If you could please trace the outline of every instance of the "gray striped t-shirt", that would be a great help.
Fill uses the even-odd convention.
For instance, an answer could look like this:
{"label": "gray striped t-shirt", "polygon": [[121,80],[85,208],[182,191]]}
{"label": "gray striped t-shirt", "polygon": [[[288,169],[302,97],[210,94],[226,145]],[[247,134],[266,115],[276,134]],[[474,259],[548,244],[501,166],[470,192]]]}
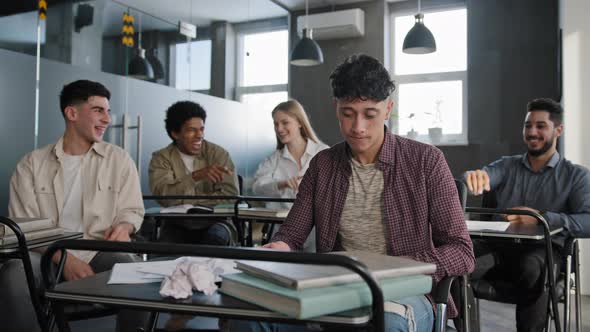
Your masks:
{"label": "gray striped t-shirt", "polygon": [[351,157],[352,174],[349,179],[349,188],[344,207],[342,212],[338,234],[337,246],[340,250],[353,251],[365,251],[383,254],[387,254],[387,248],[384,235],[385,233],[383,217],[383,191],[384,185],[383,172],[375,167],[375,164],[362,165]]}

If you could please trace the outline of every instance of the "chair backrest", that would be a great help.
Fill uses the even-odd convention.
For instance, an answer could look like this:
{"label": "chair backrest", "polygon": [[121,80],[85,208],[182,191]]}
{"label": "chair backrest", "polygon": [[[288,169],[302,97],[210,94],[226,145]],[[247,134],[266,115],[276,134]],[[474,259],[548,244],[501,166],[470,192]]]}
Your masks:
{"label": "chair backrest", "polygon": [[457,188],[459,197],[463,211],[465,211],[466,204],[467,200],[467,188],[464,182],[460,180],[456,179],[454,179]]}
{"label": "chair backrest", "polygon": [[[482,196],[482,201],[481,206],[485,208],[497,208],[498,206],[496,194],[494,191],[483,192],[485,193]],[[479,220],[487,221],[491,221],[493,218],[493,216],[489,214],[484,214],[479,216]]]}
{"label": "chair backrest", "polygon": [[239,195],[242,195],[243,193],[243,177],[239,174],[237,175],[238,179],[238,183]]}
{"label": "chair backrest", "polygon": [[[462,291],[463,285],[467,285],[467,275],[459,277],[449,276],[442,279],[437,286],[433,293],[436,305],[434,331],[437,332],[442,332],[446,331],[447,317],[446,313],[448,301],[450,297],[454,296],[455,303],[458,307],[460,309],[465,307]],[[467,187],[463,181],[455,179],[455,184],[457,188],[459,200],[463,211],[465,211],[467,198]],[[460,326],[465,326],[462,322]]]}

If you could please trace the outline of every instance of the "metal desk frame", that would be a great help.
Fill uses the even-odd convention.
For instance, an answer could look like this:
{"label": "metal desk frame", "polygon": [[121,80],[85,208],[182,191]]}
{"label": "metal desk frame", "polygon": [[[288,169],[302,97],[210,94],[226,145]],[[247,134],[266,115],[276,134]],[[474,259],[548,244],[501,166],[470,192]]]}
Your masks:
{"label": "metal desk frame", "polygon": [[[92,294],[80,294],[73,296],[63,291],[55,283],[59,275],[55,279],[50,273],[51,256],[58,250],[63,252],[67,249],[82,250],[95,250],[106,252],[148,253],[167,256],[193,256],[248,260],[256,260],[327,265],[338,265],[349,269],[360,275],[368,285],[372,294],[371,320],[375,331],[384,331],[384,306],[383,295],[376,280],[372,276],[366,266],[356,260],[346,256],[292,252],[279,252],[275,251],[212,246],[160,243],[133,243],[87,240],[83,241],[69,240],[54,242],[44,254],[42,260],[42,269],[46,290],[45,295],[50,306],[55,314],[60,331],[68,331],[68,324],[63,318],[63,304],[67,302],[99,302],[119,307],[197,314],[212,315],[211,310],[208,311],[188,303],[166,299],[161,299],[161,305],[148,305],[139,301],[133,301],[122,299],[110,299]],[[217,311],[214,316],[233,317],[245,319],[275,320],[286,321],[302,321],[291,318],[272,315],[270,311],[262,309],[243,312],[229,310],[225,307],[225,311]],[[155,328],[155,321],[152,320],[150,328]]]}
{"label": "metal desk frame", "polygon": [[556,332],[561,332],[562,327],[560,323],[556,287],[556,282],[554,272],[554,265],[551,236],[562,231],[562,229],[551,229],[546,219],[541,214],[527,210],[507,209],[485,208],[467,207],[465,212],[470,213],[496,215],[525,215],[530,216],[536,219],[543,230],[543,234],[527,234],[519,236],[517,232],[512,233],[488,231],[480,232],[482,231],[474,232],[471,236],[492,237],[496,237],[511,238],[517,241],[526,239],[539,241],[543,240],[545,244],[546,256],[546,267],[548,276],[551,308],[554,315],[554,320]]}
{"label": "metal desk frame", "polygon": [[35,279],[30,258],[29,251],[31,249],[47,246],[56,241],[60,240],[81,238],[84,234],[77,232],[67,232],[61,235],[32,240],[27,243],[24,233],[21,230],[17,223],[6,217],[0,216],[0,223],[10,228],[16,236],[18,243],[0,246],[0,257],[8,259],[20,259],[23,264],[25,275],[30,296],[36,315],[37,321],[44,332],[48,331],[47,326],[46,315],[41,295],[35,285]]}

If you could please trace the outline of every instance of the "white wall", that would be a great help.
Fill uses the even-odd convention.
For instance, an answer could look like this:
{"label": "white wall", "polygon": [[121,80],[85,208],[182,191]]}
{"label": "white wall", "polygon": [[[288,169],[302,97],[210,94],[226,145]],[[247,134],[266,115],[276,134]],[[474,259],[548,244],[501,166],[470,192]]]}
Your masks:
{"label": "white wall", "polygon": [[[590,139],[590,131],[585,130],[590,122],[590,114],[588,110],[588,94],[590,90],[590,49],[590,21],[587,16],[590,11],[590,0],[560,0],[561,24],[563,31],[563,98],[565,130],[564,144],[565,156],[573,162],[590,168],[590,155],[586,147]],[[583,294],[590,294],[590,255],[588,251],[590,247],[590,240],[583,240],[581,247],[581,285]]]}

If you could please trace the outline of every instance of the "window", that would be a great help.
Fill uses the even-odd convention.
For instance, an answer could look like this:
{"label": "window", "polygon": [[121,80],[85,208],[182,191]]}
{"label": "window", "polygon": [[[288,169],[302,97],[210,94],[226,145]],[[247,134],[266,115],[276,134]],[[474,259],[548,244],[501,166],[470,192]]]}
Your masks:
{"label": "window", "polygon": [[421,55],[406,54],[401,51],[405,36],[414,24],[414,13],[392,13],[391,21],[394,50],[392,62],[393,68],[392,72],[397,88],[394,96],[395,106],[394,114],[391,118],[391,129],[400,135],[435,144],[448,145],[467,144],[467,10],[463,8],[431,12],[425,11],[424,23],[434,35],[437,45],[437,51],[431,54]]}
{"label": "window", "polygon": [[170,71],[175,74],[173,79],[174,85],[177,89],[196,91],[207,93],[210,88],[211,82],[211,40],[203,40],[199,41],[193,41],[189,43],[182,43],[172,46],[172,50],[171,54],[174,54],[175,63],[175,69]]}
{"label": "window", "polygon": [[287,100],[288,96],[287,90],[288,76],[288,33],[286,29],[272,31],[243,33],[238,36],[238,57],[237,76],[236,99],[241,102],[254,106],[252,109],[258,110],[262,120],[268,121],[270,112],[280,102]]}

